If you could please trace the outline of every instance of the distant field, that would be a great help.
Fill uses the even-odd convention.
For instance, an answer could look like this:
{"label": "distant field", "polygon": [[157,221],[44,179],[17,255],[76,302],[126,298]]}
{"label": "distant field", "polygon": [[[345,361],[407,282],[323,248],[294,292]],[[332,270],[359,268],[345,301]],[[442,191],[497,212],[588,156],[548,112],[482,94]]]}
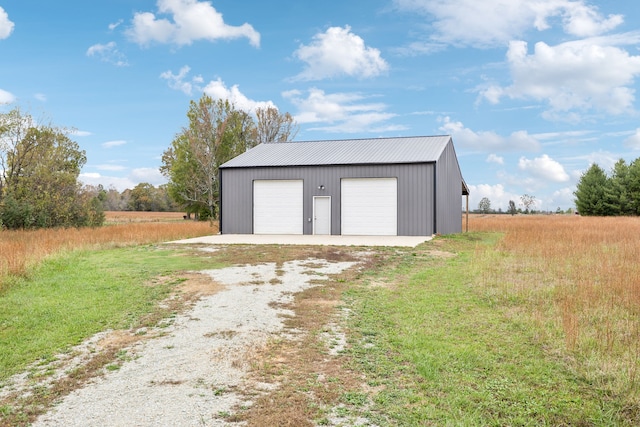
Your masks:
{"label": "distant field", "polygon": [[125,211],[107,211],[105,214],[107,223],[145,222],[153,222],[176,221],[184,221],[184,212],[147,212]]}

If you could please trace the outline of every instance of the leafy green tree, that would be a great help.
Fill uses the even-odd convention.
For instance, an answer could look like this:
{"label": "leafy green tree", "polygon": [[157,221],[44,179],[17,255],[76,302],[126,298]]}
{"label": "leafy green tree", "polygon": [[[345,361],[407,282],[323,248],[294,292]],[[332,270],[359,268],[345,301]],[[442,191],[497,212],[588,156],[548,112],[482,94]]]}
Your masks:
{"label": "leafy green tree", "polygon": [[212,218],[217,217],[219,189],[218,173],[220,165],[257,144],[257,132],[252,118],[245,112],[236,110],[234,106],[226,100],[216,100],[204,94],[199,101],[191,101],[188,113],[189,125],[176,136],[171,145],[163,154],[161,172],[169,179],[168,188],[169,193],[175,201],[186,208],[188,212],[203,212]]}
{"label": "leafy green tree", "polygon": [[489,198],[485,197],[483,197],[480,201],[478,205],[478,210],[482,213],[486,214],[490,212],[491,210],[491,203]]}
{"label": "leafy green tree", "polygon": [[3,131],[0,136],[0,217],[4,228],[26,228],[68,226],[99,225],[102,214],[99,204],[94,203],[78,182],[78,177],[82,167],[86,162],[85,152],[80,149],[77,143],[71,140],[64,131],[49,125],[36,124],[31,116],[23,114],[18,108],[6,114],[0,114],[0,127]]}
{"label": "leafy green tree", "polygon": [[140,183],[130,191],[131,196],[129,202],[129,206],[130,210],[135,211],[159,211],[154,205],[155,205],[154,197],[155,189],[152,184],[146,183]]}
{"label": "leafy green tree", "polygon": [[515,203],[513,200],[509,200],[509,205],[508,210],[507,212],[513,216],[513,215],[517,214],[517,208]]}

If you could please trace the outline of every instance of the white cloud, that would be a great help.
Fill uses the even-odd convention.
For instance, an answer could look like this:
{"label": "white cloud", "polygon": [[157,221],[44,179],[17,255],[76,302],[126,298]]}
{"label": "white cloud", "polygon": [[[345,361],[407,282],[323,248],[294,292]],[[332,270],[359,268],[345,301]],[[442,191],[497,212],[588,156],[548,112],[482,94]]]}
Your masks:
{"label": "white cloud", "polygon": [[565,164],[571,164],[573,169],[571,173],[573,179],[579,179],[582,173],[588,169],[592,164],[596,163],[606,171],[611,169],[620,158],[620,154],[604,150],[600,150],[592,152],[577,155],[564,159]]}
{"label": "white cloud", "polygon": [[423,43],[414,43],[413,48],[429,52],[447,45],[482,47],[502,46],[515,38],[520,38],[527,32],[533,30],[543,31],[551,28],[550,22],[560,21],[565,33],[580,37],[587,37],[602,34],[615,28],[623,22],[622,15],[610,15],[606,17],[599,13],[597,7],[589,5],[585,0],[482,0],[393,0],[400,10],[422,14],[430,20],[429,24],[433,31]]}
{"label": "white cloud", "polygon": [[504,158],[495,154],[489,154],[486,160],[486,162],[490,163],[494,163],[502,165],[504,165]]}
{"label": "white cloud", "polygon": [[117,22],[109,24],[108,27],[109,30],[112,31],[122,24],[123,22],[123,20],[121,19],[117,21]]}
{"label": "white cloud", "polygon": [[574,131],[554,132],[539,133],[531,135],[540,140],[554,140],[566,142],[580,140],[584,141],[590,139],[589,135],[595,131],[589,130],[572,130]]}
{"label": "white cloud", "polygon": [[102,176],[98,173],[81,173],[80,176],[81,178],[90,179],[88,180],[100,178]]}
{"label": "white cloud", "polygon": [[13,103],[16,99],[14,95],[7,91],[0,89],[0,105],[5,104],[9,104]]}
{"label": "white cloud", "polygon": [[202,90],[201,85],[204,79],[200,76],[195,76],[189,81],[185,81],[190,71],[190,66],[183,66],[177,74],[174,74],[170,71],[165,71],[159,76],[167,81],[170,88],[181,91],[187,95],[192,95],[194,89],[200,91]]}
{"label": "white cloud", "polygon": [[109,63],[118,66],[129,66],[125,55],[117,49],[117,46],[115,42],[110,42],[106,44],[96,44],[89,47],[86,52],[86,55],[90,57],[97,57],[100,61]]}
{"label": "white cloud", "polygon": [[297,76],[294,80],[317,80],[345,75],[361,78],[373,77],[388,71],[388,64],[381,56],[379,50],[371,47],[367,47],[363,39],[352,32],[349,26],[342,27],[330,27],[323,33],[316,34],[309,45],[302,45],[293,53],[297,58],[306,63],[304,71]]}
{"label": "white cloud", "polygon": [[575,198],[574,193],[575,187],[567,187],[554,191],[550,199],[544,203],[551,211],[555,211],[557,207],[566,208],[574,206]]}
{"label": "white cloud", "polygon": [[92,185],[96,186],[100,184],[105,188],[115,188],[121,192],[127,189],[132,189],[139,184],[144,182],[149,183],[157,187],[167,182],[165,177],[163,177],[157,168],[138,168],[131,171],[129,175],[124,177],[120,176],[111,176],[93,172],[87,172],[79,174],[79,180],[85,185]]}
{"label": "white cloud", "polygon": [[114,188],[121,192],[127,189],[133,189],[138,183],[127,177],[118,177],[101,175],[100,173],[86,172],[88,173],[81,173],[78,178],[83,185],[89,185],[96,186],[101,185],[105,188]]}
{"label": "white cloud", "polygon": [[524,157],[521,157],[518,164],[519,169],[529,174],[534,177],[544,181],[561,182],[569,181],[570,177],[565,171],[563,166],[558,162],[553,159],[546,154],[544,154],[540,157],[538,157],[531,160]]}
{"label": "white cloud", "polygon": [[69,135],[72,135],[78,137],[83,137],[92,135],[92,133],[87,131],[83,131],[76,129],[72,129],[69,133]]}
{"label": "white cloud", "polygon": [[98,165],[97,164],[96,169],[103,171],[122,171],[127,169],[125,166],[113,164],[101,164],[103,165]]}
{"label": "white cloud", "polygon": [[158,15],[169,15],[169,18],[160,18],[150,12],[139,12],[134,14],[132,25],[126,32],[129,38],[139,44],[145,46],[152,42],[169,43],[180,45],[188,45],[197,40],[203,40],[214,41],[220,39],[234,39],[243,37],[248,38],[251,45],[258,48],[260,44],[260,35],[248,22],[240,26],[230,26],[224,22],[222,14],[215,9],[210,2],[193,0],[157,0]]}
{"label": "white cloud", "polygon": [[624,140],[624,145],[629,148],[636,150],[640,150],[640,128],[639,128],[637,129],[636,129],[635,133]]}
{"label": "white cloud", "polygon": [[589,6],[580,1],[566,1],[565,10],[563,14],[563,25],[566,32],[579,37],[589,37],[605,33],[617,27],[623,23],[623,16],[618,14],[614,15],[610,15],[606,18],[599,14],[596,6]]}
{"label": "white cloud", "polygon": [[404,130],[404,127],[384,123],[396,115],[386,112],[387,105],[380,103],[366,103],[363,95],[355,93],[339,93],[327,94],[318,88],[311,88],[306,98],[301,91],[293,90],[281,94],[298,108],[298,112],[295,116],[296,121],[301,124],[316,123],[321,124],[308,130],[320,130],[328,132],[344,132],[348,133],[361,132],[380,132]]}
{"label": "white cloud", "polygon": [[224,99],[228,100],[238,109],[252,114],[256,109],[261,108],[275,107],[272,101],[257,101],[250,99],[240,91],[238,85],[233,85],[229,89],[219,77],[217,80],[211,81],[204,87],[203,92],[215,99]]}
{"label": "white cloud", "polygon": [[520,150],[537,151],[540,147],[539,141],[525,131],[519,131],[513,132],[509,137],[504,137],[492,131],[482,131],[476,132],[464,126],[462,122],[454,122],[448,116],[440,119],[442,125],[439,129],[452,136],[457,145],[476,150],[487,151],[499,151]]}
{"label": "white cloud", "polygon": [[145,182],[149,183],[155,186],[162,184],[166,182],[166,178],[161,174],[158,168],[136,168],[131,171],[129,178],[135,181],[136,185],[140,183]]}
{"label": "white cloud", "polygon": [[519,200],[519,196],[515,194],[506,191],[502,184],[491,185],[489,184],[481,184],[477,185],[469,185],[470,194],[469,199],[469,206],[470,210],[476,209],[481,199],[486,197],[490,200],[492,209],[497,210],[501,207],[502,211],[507,209],[509,204],[509,200],[513,200],[517,204]]}
{"label": "white cloud", "polygon": [[190,70],[190,66],[183,66],[177,74],[174,74],[170,71],[163,72],[160,77],[168,81],[168,85],[173,89],[181,91],[187,95],[191,95],[195,92],[205,93],[215,99],[229,100],[237,109],[252,113],[259,108],[276,107],[272,101],[257,101],[250,99],[241,92],[238,85],[234,85],[229,88],[226,85],[220,78],[211,81],[203,87],[204,79],[199,75],[194,77],[189,80],[188,77]]}
{"label": "white cloud", "polygon": [[0,40],[8,38],[12,32],[14,28],[15,24],[10,20],[8,15],[6,11],[0,6]]}
{"label": "white cloud", "polygon": [[[482,91],[482,96],[492,103],[498,103],[501,97],[506,96],[517,99],[531,99],[548,103],[550,108],[545,117],[552,118],[566,116],[569,120],[576,111],[604,111],[613,115],[632,112],[635,98],[633,86],[634,80],[640,73],[640,56],[631,56],[627,51],[603,42],[613,39],[599,38],[598,43],[588,40],[564,43],[556,46],[550,46],[542,42],[536,43],[532,54],[528,54],[526,42],[520,41],[511,42],[508,50],[507,58],[513,82],[509,87],[492,86]],[[579,120],[575,115],[572,121]]]}
{"label": "white cloud", "polygon": [[39,93],[35,93],[34,96],[38,101],[45,102],[47,101],[47,98],[45,94]]}
{"label": "white cloud", "polygon": [[119,146],[125,145],[128,142],[124,140],[112,140],[114,141],[109,141],[102,144],[100,145],[104,148],[108,148],[107,149]]}

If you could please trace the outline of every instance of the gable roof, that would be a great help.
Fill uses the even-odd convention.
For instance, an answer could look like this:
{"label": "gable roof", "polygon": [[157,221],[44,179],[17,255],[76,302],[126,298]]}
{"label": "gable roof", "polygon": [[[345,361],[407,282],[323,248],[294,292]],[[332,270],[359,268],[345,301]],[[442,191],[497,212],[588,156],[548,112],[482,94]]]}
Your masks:
{"label": "gable roof", "polygon": [[424,163],[437,161],[445,148],[451,140],[451,135],[437,136],[404,137],[317,141],[271,143],[261,144],[234,158],[219,167],[224,168],[284,166],[344,165],[353,164],[383,164],[406,163]]}

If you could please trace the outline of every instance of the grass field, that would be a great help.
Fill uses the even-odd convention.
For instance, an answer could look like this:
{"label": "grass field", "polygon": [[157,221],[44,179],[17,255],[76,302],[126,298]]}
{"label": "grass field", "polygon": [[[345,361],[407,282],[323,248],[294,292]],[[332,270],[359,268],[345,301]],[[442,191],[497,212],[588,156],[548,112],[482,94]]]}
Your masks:
{"label": "grass field", "polygon": [[594,384],[636,401],[640,390],[640,262],[640,217],[604,218],[569,216],[490,216],[473,218],[470,227],[474,230],[501,232],[504,236],[494,249],[477,254],[478,262],[482,267],[478,274],[487,295],[513,305],[511,316],[515,318],[526,318],[535,322],[536,333],[543,339],[563,340],[563,350],[576,359],[581,374]]}
{"label": "grass field", "polygon": [[125,211],[107,211],[105,214],[105,220],[106,224],[117,224],[135,222],[180,222],[184,221],[184,212],[147,212]]}
{"label": "grass field", "polygon": [[409,256],[398,257],[393,267],[373,272],[364,285],[346,291],[348,304],[354,314],[350,320],[351,366],[364,373],[369,394],[347,408],[381,426],[459,425],[464,426],[597,426],[636,425],[638,413],[626,413],[625,408],[637,408],[624,396],[616,395],[612,389],[591,382],[579,372],[581,362],[571,359],[578,354],[561,349],[562,342],[543,335],[535,320],[524,314],[531,308],[528,302],[512,298],[508,290],[501,290],[498,297],[493,291],[493,285],[478,283],[484,262],[477,259],[479,253],[494,250],[498,235],[472,233],[438,240],[437,252],[417,251]]}
{"label": "grass field", "polygon": [[212,225],[208,222],[186,221],[182,219],[182,212],[106,212],[106,226],[94,228],[43,229],[22,231],[0,230],[0,292],[9,275],[22,275],[47,257],[63,251],[85,248],[95,249],[153,243],[218,233],[217,225]]}
{"label": "grass field", "polygon": [[[297,296],[289,326],[308,333],[294,341],[276,338],[255,356],[253,377],[280,385],[271,393],[257,397],[252,408],[239,408],[235,418],[250,425],[334,425],[336,417],[348,425],[361,416],[380,426],[468,425],[473,426],[531,425],[624,426],[640,425],[640,238],[640,218],[590,218],[574,216],[496,215],[470,217],[470,233],[436,238],[414,249],[367,248],[368,264]],[[15,276],[5,267],[6,288],[0,292],[0,369],[0,379],[77,342],[101,329],[134,327],[169,314],[157,311],[157,302],[175,288],[184,269],[214,268],[232,263],[278,262],[309,256],[311,248],[267,246],[259,247],[232,246],[214,253],[185,256],[182,249],[160,250],[148,243],[210,233],[209,225],[174,218],[146,218],[110,219],[110,225],[94,230],[56,230],[26,239],[14,233],[12,241],[29,240],[28,259]],[[26,402],[0,401],[0,425],[26,425],[34,407],[49,404],[57,395],[36,395]],[[322,335],[328,333],[327,321],[338,322],[347,333],[348,346],[335,358],[329,358]],[[338,256],[329,248],[316,248],[314,256]],[[53,248],[36,258],[31,253],[40,245]],[[6,232],[0,232],[0,249],[8,240]],[[362,248],[342,248],[346,251],[362,252]],[[156,280],[160,286],[144,286]]]}

